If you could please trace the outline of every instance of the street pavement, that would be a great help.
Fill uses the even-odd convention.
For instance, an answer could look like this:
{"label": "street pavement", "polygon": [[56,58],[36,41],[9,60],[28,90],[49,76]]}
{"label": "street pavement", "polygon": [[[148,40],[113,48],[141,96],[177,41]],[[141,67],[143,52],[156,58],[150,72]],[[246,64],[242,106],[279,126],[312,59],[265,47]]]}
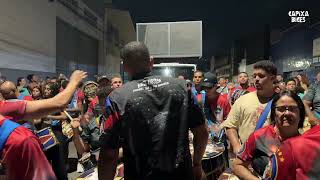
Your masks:
{"label": "street pavement", "polygon": [[69,161],[73,162],[72,163],[68,163],[72,165],[71,169],[72,169],[71,171],[73,172],[68,173],[68,179],[71,180],[75,180],[79,175],[80,177],[81,173],[77,173],[76,169],[77,167],[76,168],[77,163],[76,165],[77,159],[77,153],[73,142],[70,142],[69,145]]}

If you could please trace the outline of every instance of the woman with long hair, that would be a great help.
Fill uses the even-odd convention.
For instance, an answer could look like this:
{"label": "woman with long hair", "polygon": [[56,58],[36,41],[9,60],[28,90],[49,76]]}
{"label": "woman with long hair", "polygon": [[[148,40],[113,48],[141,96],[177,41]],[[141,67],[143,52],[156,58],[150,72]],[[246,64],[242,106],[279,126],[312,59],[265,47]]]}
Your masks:
{"label": "woman with long hair", "polygon": [[42,99],[42,88],[39,86],[34,86],[30,89],[31,91],[31,95],[33,100],[38,100]]}
{"label": "woman with long hair", "polygon": [[[67,138],[62,132],[62,121],[66,120],[67,118],[63,112],[58,112],[52,115],[49,115],[45,118],[43,118],[41,124],[36,125],[36,126],[38,130],[42,128],[49,127],[51,128],[54,134],[60,143],[56,145],[45,151],[45,153],[49,161],[52,165],[54,171],[58,179],[66,180],[67,179],[67,171],[66,166],[68,155],[68,145]],[[43,95],[43,99],[47,99],[53,97],[59,93],[59,83],[49,82],[44,87]],[[46,123],[43,121],[46,121],[50,123]]]}

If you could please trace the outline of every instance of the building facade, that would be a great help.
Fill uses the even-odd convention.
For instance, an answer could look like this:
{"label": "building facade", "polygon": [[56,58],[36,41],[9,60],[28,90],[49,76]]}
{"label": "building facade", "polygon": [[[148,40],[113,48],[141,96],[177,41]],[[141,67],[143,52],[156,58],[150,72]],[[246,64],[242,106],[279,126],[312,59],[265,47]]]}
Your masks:
{"label": "building facade", "polygon": [[308,23],[296,24],[285,30],[280,32],[278,39],[272,43],[271,49],[272,61],[277,65],[279,73],[283,73],[287,77],[291,77],[295,76],[300,73],[306,74],[311,81],[315,81],[315,74],[320,71],[319,67],[320,63],[320,22],[312,24]]}

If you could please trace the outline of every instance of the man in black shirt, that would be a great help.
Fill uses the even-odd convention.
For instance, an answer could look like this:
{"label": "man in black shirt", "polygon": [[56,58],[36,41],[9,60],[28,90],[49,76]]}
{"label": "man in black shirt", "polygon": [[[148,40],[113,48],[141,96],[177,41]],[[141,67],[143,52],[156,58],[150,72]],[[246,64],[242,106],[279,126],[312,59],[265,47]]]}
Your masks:
{"label": "man in black shirt", "polygon": [[[208,138],[208,134],[203,116],[200,109],[192,102],[191,93],[188,89],[186,81],[168,77],[152,76],[150,73],[153,65],[153,61],[146,46],[139,42],[131,42],[124,47],[121,53],[121,58],[123,59],[125,71],[131,76],[132,81],[117,89],[112,92],[107,100],[107,105],[108,111],[107,118],[103,125],[104,131],[100,139],[101,147],[99,165],[99,179],[114,179],[119,148],[123,147],[125,171],[125,180],[135,179],[139,180],[174,179],[200,179],[203,173],[201,162],[205,149]],[[192,161],[189,148],[188,133],[189,127],[194,135],[194,150],[193,159]]]}

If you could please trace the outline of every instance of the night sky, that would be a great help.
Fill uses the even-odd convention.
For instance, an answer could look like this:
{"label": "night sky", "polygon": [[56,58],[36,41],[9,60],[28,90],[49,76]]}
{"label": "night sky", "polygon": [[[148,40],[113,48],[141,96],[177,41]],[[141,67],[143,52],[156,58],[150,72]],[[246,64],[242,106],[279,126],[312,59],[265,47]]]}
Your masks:
{"label": "night sky", "polygon": [[[213,55],[223,55],[228,53],[233,40],[249,36],[255,33],[262,33],[266,24],[269,24],[271,29],[284,29],[291,26],[290,19],[288,15],[288,11],[293,10],[308,10],[312,22],[320,21],[320,0],[238,0],[164,0],[113,0],[113,6],[116,8],[129,10],[133,19],[134,23],[149,22],[183,21],[192,20],[203,20],[203,55],[209,57]],[[101,4],[101,0],[98,0]]]}

